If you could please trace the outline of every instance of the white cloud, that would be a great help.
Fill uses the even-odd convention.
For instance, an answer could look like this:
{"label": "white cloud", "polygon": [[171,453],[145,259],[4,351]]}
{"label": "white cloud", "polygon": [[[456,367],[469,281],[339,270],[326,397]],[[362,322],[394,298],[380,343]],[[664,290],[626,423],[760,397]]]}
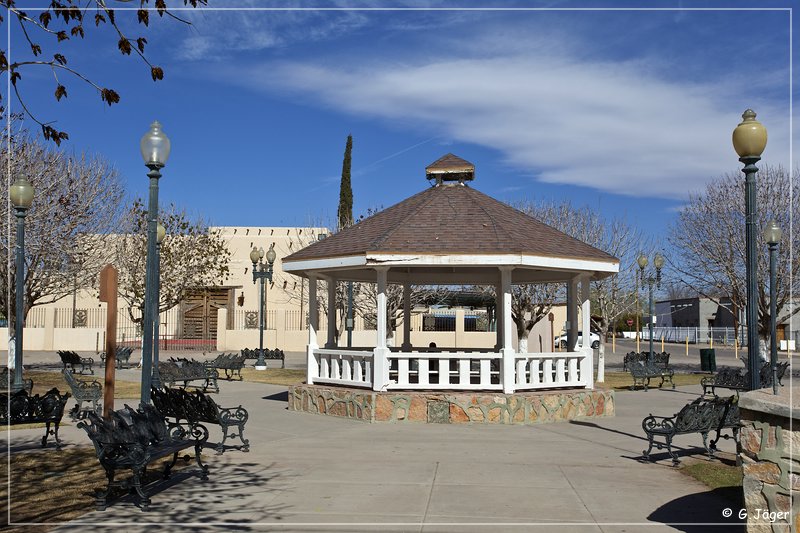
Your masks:
{"label": "white cloud", "polygon": [[446,137],[495,149],[504,154],[507,163],[531,173],[544,182],[585,186],[613,193],[635,196],[685,198],[687,191],[698,190],[706,179],[716,177],[738,165],[729,138],[745,106],[752,105],[770,126],[770,143],[766,155],[774,163],[788,163],[788,118],[768,102],[736,102],[725,96],[736,92],[724,83],[702,85],[659,79],[643,62],[586,62],[563,56],[537,57],[516,55],[477,59],[441,58],[402,64],[371,61],[357,68],[334,68],[329,64],[289,62],[259,66],[246,75],[247,82],[270,90],[289,91],[347,113],[377,117],[407,127],[424,129]]}

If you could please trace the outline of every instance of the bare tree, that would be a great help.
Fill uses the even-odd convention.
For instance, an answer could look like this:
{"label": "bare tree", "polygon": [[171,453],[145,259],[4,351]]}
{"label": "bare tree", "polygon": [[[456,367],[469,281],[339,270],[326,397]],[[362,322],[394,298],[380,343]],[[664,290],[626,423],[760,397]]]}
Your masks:
{"label": "bare tree", "polygon": [[[109,260],[106,243],[108,234],[118,225],[124,190],[117,171],[103,158],[83,154],[71,156],[44,146],[40,141],[21,131],[11,138],[3,137],[0,164],[14,176],[25,176],[35,190],[33,203],[25,219],[25,302],[24,317],[33,306],[54,302],[72,293],[75,289],[95,287],[98,272]],[[15,228],[16,220],[9,202],[7,206],[7,215],[0,224],[0,248],[7,260],[1,265],[0,280],[5,285],[0,293],[0,304],[6,311],[12,331],[16,311],[14,291],[15,267],[13,253],[16,242]],[[8,179],[0,181],[0,196],[8,198]]]}
{"label": "bare tree", "polygon": [[[97,33],[104,27],[110,31],[112,41],[123,55],[137,55],[146,66],[153,81],[162,80],[164,75],[163,69],[152,64],[144,54],[148,40],[142,35],[133,38],[121,29],[128,24],[118,23],[115,10],[109,8],[105,0],[51,0],[46,8],[31,7],[26,11],[19,7],[15,0],[0,0],[0,7],[4,8],[9,23],[17,23],[28,46],[14,49],[14,62],[10,63],[5,49],[0,49],[0,70],[9,76],[10,86],[25,113],[41,127],[44,138],[58,144],[69,135],[52,127],[52,122],[39,120],[27,104],[22,89],[22,71],[40,67],[50,70],[53,76],[54,98],[58,101],[67,97],[67,88],[61,79],[71,78],[85,83],[97,92],[102,101],[109,105],[119,102],[121,96],[114,90],[100,85],[68,63],[68,41],[82,39],[93,32]],[[166,0],[154,0],[154,9],[149,7],[149,0],[139,0],[139,8],[136,12],[136,20],[140,25],[149,26],[151,11],[161,16],[165,15],[188,25],[188,21],[181,19],[168,10]],[[206,0],[184,0],[182,4],[194,7],[206,5]],[[0,103],[7,105],[2,99],[8,100],[9,95],[0,94]],[[4,19],[0,14],[0,23]]]}
{"label": "bare tree", "polygon": [[[160,247],[160,289],[159,312],[170,309],[184,300],[188,291],[221,284],[228,277],[230,257],[226,242],[218,232],[209,229],[207,224],[202,219],[190,220],[186,212],[170,205],[166,210],[159,209],[159,218],[167,233]],[[124,233],[116,238],[116,262],[119,272],[119,295],[128,303],[130,319],[136,323],[141,323],[144,305],[147,243],[147,221],[146,210],[141,200],[137,199],[133,202],[124,220]]]}
{"label": "bare tree", "polygon": [[[715,295],[729,296],[735,309],[743,309],[746,304],[745,263],[745,224],[744,179],[740,173],[727,173],[708,184],[704,192],[690,196],[689,200],[680,212],[677,220],[670,229],[669,240],[675,255],[670,267],[698,292],[718,301]],[[800,283],[800,256],[787,253],[792,248],[797,249],[800,239],[797,232],[789,232],[791,212],[800,212],[800,184],[797,168],[791,174],[780,166],[763,165],[757,175],[757,227],[762,228],[773,218],[784,230],[777,270],[777,322],[781,323],[800,310],[798,306],[791,310],[790,302],[791,286]],[[768,338],[770,318],[768,290],[769,265],[767,247],[760,230],[757,236],[758,333],[764,339]],[[734,324],[739,326],[737,313],[734,313]]]}

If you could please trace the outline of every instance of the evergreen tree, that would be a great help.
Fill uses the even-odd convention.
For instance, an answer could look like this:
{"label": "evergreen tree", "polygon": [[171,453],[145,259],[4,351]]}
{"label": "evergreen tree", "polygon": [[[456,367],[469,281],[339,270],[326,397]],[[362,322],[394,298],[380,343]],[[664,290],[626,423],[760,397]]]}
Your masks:
{"label": "evergreen tree", "polygon": [[351,162],[352,140],[352,135],[348,135],[343,161],[342,174],[340,186],[340,195],[338,211],[338,229],[340,230],[351,225],[353,220],[352,210],[353,200],[351,182]]}

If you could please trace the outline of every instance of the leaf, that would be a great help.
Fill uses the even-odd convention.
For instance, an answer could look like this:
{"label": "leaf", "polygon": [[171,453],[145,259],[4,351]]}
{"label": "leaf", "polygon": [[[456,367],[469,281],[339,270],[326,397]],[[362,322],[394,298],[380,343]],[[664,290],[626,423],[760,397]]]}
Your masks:
{"label": "leaf", "polygon": [[42,12],[39,16],[39,20],[43,27],[47,28],[50,22],[52,17],[50,13],[48,12]]}
{"label": "leaf", "polygon": [[47,140],[52,140],[58,146],[60,146],[61,141],[69,138],[67,133],[62,131],[58,131],[50,126],[46,125],[42,125],[43,137]]}
{"label": "leaf", "polygon": [[18,71],[14,70],[11,74],[11,78],[10,79],[12,84],[16,86],[16,80],[21,79],[21,75]]}
{"label": "leaf", "polygon": [[156,0],[155,3],[156,9],[158,10],[159,16],[163,16],[164,12],[166,12],[167,8],[165,0]]}
{"label": "leaf", "polygon": [[136,12],[138,13],[137,14],[138,22],[143,24],[146,26],[150,25],[149,24],[149,12],[145,9],[141,9]]}
{"label": "leaf", "polygon": [[98,14],[95,15],[95,22],[96,26],[99,26],[100,22],[105,23],[106,21],[105,17],[103,17],[103,15],[98,13]]}
{"label": "leaf", "polygon": [[79,25],[74,27],[71,30],[71,35],[74,36],[79,35],[82,39],[84,36],[84,31],[82,26]]}
{"label": "leaf", "polygon": [[0,50],[0,71],[3,71],[8,70],[8,62],[4,51]]}
{"label": "leaf", "polygon": [[122,54],[126,55],[130,55],[130,54],[132,50],[130,42],[127,38],[122,37],[119,41],[118,43],[118,47]]}
{"label": "leaf", "polygon": [[115,91],[111,89],[103,88],[101,91],[101,99],[106,102],[107,102],[110,107],[113,103],[118,103],[120,99],[119,94]]}
{"label": "leaf", "polygon": [[113,25],[115,25],[115,19],[114,10],[110,9],[108,9],[107,12],[109,19],[110,23]]}
{"label": "leaf", "polygon": [[140,37],[137,40],[137,47],[139,51],[143,53],[144,51],[145,45],[147,42],[146,38]]}
{"label": "leaf", "polygon": [[155,67],[151,67],[151,75],[153,79],[153,81],[162,80],[163,78],[163,70],[161,67],[153,66]]}
{"label": "leaf", "polygon": [[62,65],[66,65],[67,61],[65,57],[61,54],[56,53],[53,57],[55,61]]}
{"label": "leaf", "polygon": [[33,56],[38,56],[40,53],[41,55],[41,49],[40,45],[36,44],[37,43],[32,43],[31,45],[32,53],[35,55]]}
{"label": "leaf", "polygon": [[57,35],[57,39],[59,43],[60,42],[64,40],[68,40],[68,37],[66,32],[64,31],[58,31],[56,35]]}
{"label": "leaf", "polygon": [[55,92],[55,96],[58,102],[63,97],[67,98],[67,92],[65,86],[59,84]]}

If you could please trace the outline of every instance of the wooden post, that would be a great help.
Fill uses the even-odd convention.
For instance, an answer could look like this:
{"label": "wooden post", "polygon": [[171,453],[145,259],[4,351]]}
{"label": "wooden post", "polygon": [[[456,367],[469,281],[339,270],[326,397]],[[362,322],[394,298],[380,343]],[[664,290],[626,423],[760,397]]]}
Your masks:
{"label": "wooden post", "polygon": [[739,346],[738,341],[738,335],[735,339],[734,345],[735,347],[735,359],[739,360],[738,351]]}
{"label": "wooden post", "polygon": [[685,354],[688,358],[689,352],[689,338],[688,329],[687,331],[685,343]]}
{"label": "wooden post", "polygon": [[103,406],[103,417],[108,418],[114,406],[114,395],[116,352],[116,344],[118,281],[118,271],[109,263],[102,270],[100,274],[100,291],[99,300],[107,303],[107,311],[105,345],[106,356],[105,361],[105,380]]}
{"label": "wooden post", "polygon": [[665,341],[664,338],[664,333],[662,333],[661,344],[661,351],[664,352],[664,345]]}

